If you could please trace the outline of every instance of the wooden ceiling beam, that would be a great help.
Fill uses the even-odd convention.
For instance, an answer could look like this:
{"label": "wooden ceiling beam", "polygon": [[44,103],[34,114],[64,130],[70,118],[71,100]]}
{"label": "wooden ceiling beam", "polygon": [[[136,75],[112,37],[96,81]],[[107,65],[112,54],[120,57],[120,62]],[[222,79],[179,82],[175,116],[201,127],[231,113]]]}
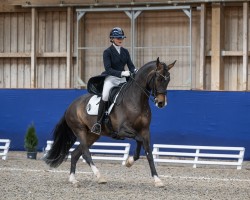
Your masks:
{"label": "wooden ceiling beam", "polygon": [[65,4],[65,5],[69,4],[79,6],[88,5],[92,5],[101,6],[106,4],[107,5],[134,5],[145,4],[149,5],[160,4],[165,4],[174,5],[179,4],[177,5],[186,4],[195,4],[219,2],[226,3],[240,3],[248,1],[246,0],[198,0],[200,1],[194,0],[170,0],[172,1],[160,0],[153,1],[145,0],[95,0],[6,0],[4,1],[0,1],[0,4],[11,5],[24,5],[28,4],[33,5],[56,5]]}
{"label": "wooden ceiling beam", "polygon": [[30,12],[30,9],[19,7],[21,6],[17,6],[2,4],[0,4],[0,12],[4,13],[5,12]]}

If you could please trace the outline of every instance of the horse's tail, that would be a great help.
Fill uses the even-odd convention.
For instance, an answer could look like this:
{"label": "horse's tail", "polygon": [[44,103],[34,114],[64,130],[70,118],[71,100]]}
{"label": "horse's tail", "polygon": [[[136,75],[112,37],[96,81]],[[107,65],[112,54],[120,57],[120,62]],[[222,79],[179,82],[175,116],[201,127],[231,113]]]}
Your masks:
{"label": "horse's tail", "polygon": [[76,137],[73,132],[67,124],[66,120],[65,119],[65,114],[61,119],[56,126],[53,131],[53,137],[54,141],[51,148],[46,154],[44,158],[43,158],[46,163],[47,164],[51,167],[57,167],[65,160],[70,148],[72,147],[76,140]]}

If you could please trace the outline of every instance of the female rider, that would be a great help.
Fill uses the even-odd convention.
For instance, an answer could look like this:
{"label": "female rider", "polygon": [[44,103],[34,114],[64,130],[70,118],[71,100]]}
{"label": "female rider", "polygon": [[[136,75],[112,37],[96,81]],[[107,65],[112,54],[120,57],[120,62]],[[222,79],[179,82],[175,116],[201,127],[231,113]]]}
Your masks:
{"label": "female rider", "polygon": [[[113,44],[105,50],[104,49],[103,56],[103,61],[105,70],[102,74],[106,75],[104,82],[103,90],[102,93],[102,97],[100,101],[98,112],[97,121],[93,126],[90,131],[97,134],[101,134],[101,126],[104,115],[107,108],[108,100],[109,96],[109,92],[111,88],[120,84],[126,82],[126,77],[129,77],[131,72],[132,73],[136,72],[136,69],[134,65],[131,60],[130,55],[127,49],[121,46],[123,42],[125,37],[124,32],[120,27],[116,27],[111,30],[110,35],[110,42]],[[125,70],[125,66],[126,64],[129,70]]]}

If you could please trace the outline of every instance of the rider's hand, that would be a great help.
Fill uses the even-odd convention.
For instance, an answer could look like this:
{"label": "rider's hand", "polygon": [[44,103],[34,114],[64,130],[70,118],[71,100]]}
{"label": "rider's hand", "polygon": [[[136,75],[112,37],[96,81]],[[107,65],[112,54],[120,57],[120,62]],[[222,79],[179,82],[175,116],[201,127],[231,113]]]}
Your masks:
{"label": "rider's hand", "polygon": [[129,77],[130,75],[130,71],[122,71],[121,74],[122,77]]}

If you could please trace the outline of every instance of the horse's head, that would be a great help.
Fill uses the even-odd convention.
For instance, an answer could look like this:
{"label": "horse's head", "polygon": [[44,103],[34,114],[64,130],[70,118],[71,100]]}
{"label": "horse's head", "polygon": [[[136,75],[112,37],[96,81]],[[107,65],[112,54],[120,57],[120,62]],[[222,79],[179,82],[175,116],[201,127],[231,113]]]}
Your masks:
{"label": "horse's head", "polygon": [[176,61],[169,65],[167,65],[164,63],[159,61],[159,57],[158,56],[156,63],[156,68],[152,79],[153,83],[152,89],[152,93],[154,97],[155,103],[158,108],[162,108],[167,105],[167,98],[166,93],[167,87],[169,83],[170,79],[170,75],[169,70],[174,66]]}

